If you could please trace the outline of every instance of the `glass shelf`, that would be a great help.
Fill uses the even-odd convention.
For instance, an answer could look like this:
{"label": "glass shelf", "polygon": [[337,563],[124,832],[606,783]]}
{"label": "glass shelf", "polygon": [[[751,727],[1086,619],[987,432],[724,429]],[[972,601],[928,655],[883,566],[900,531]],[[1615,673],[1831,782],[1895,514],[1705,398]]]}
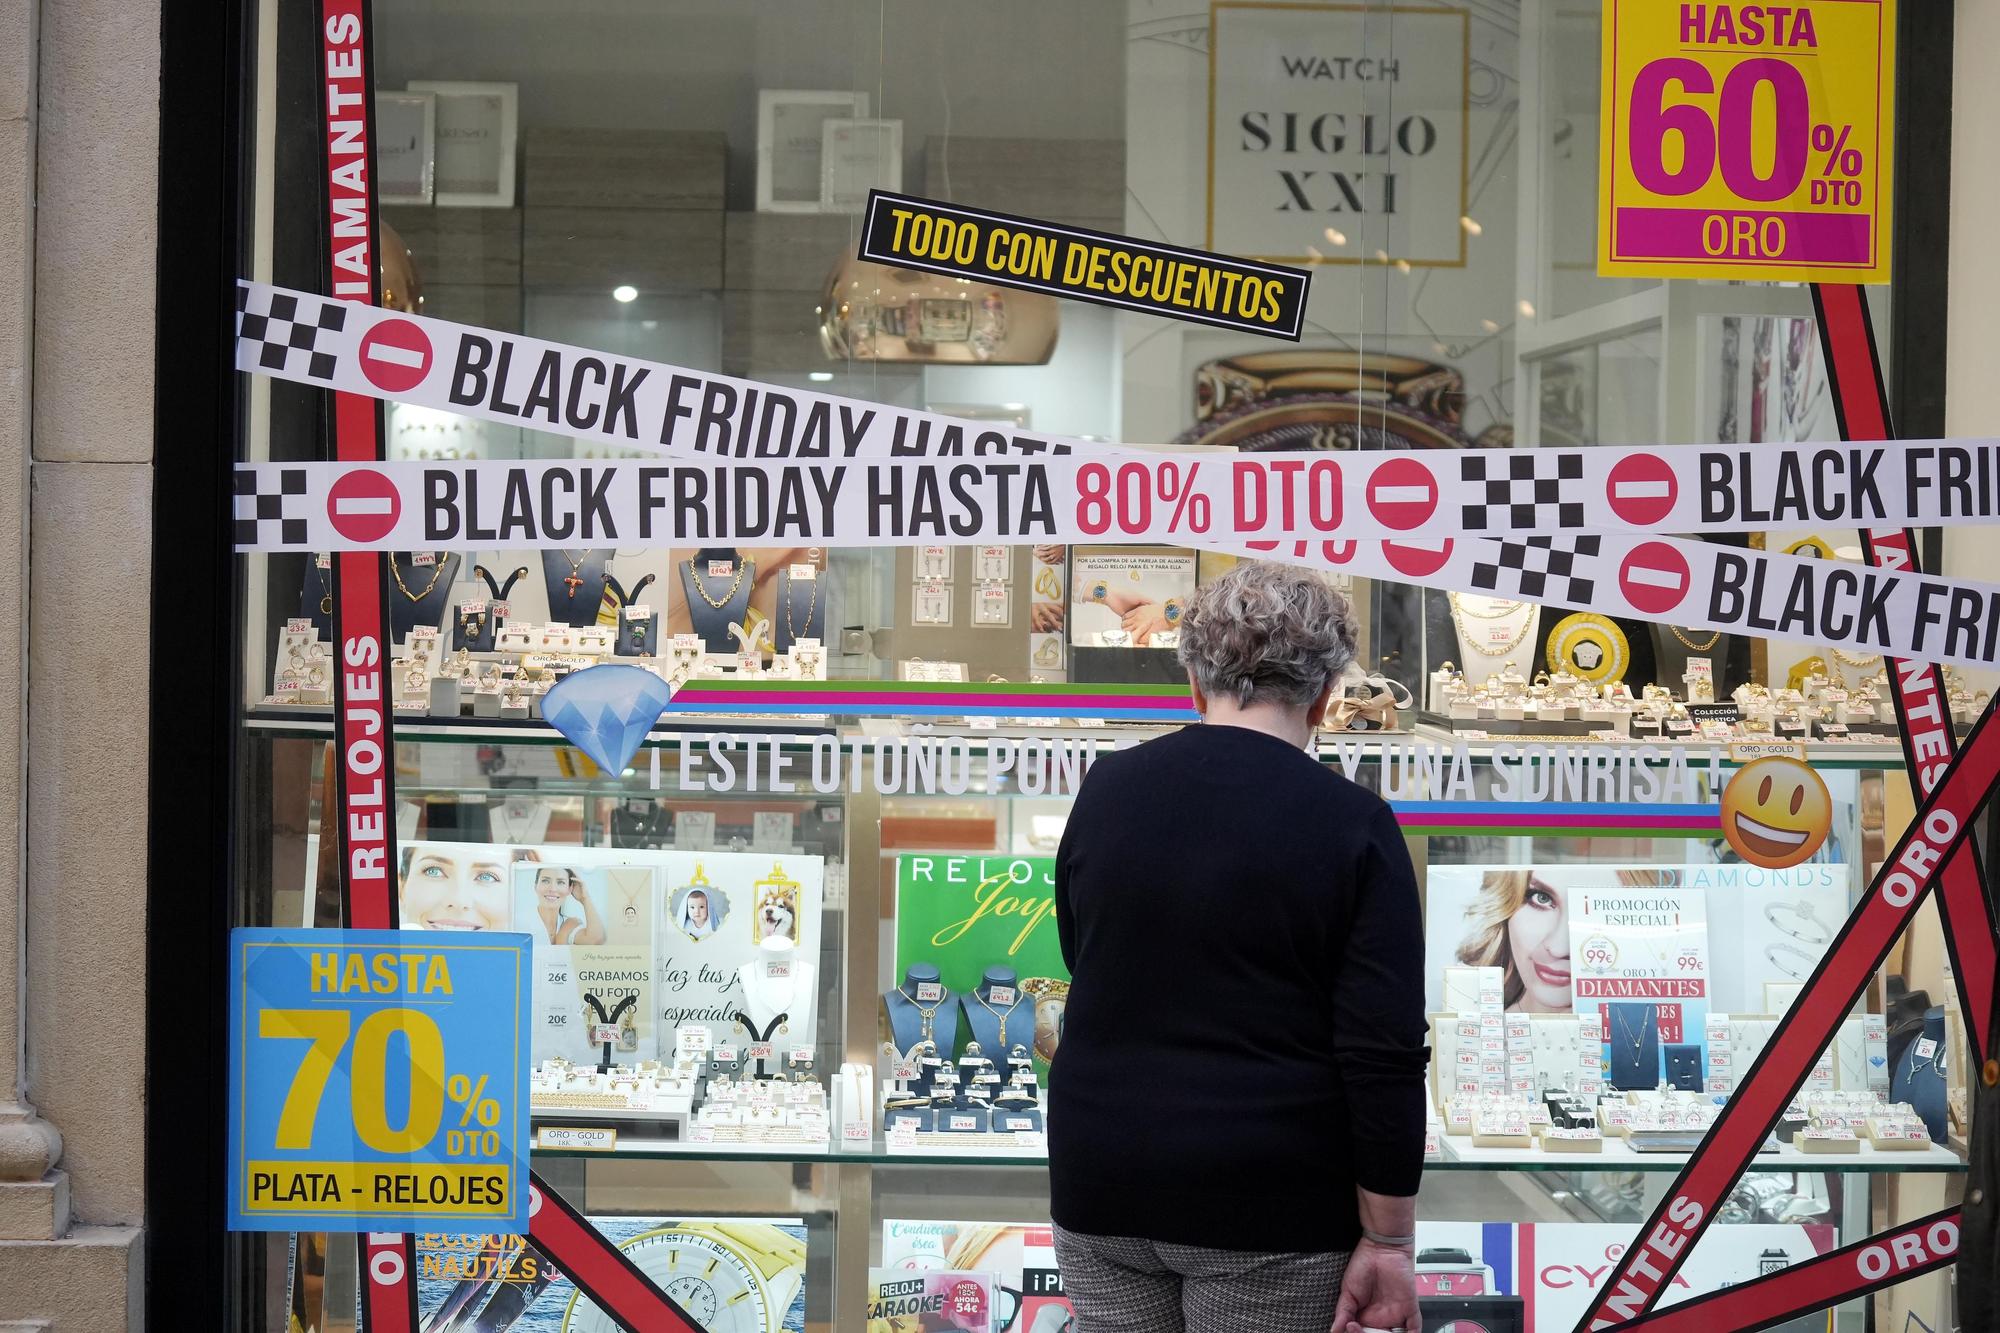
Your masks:
{"label": "glass shelf", "polygon": [[[622,1159],[677,1160],[699,1163],[758,1162],[865,1165],[890,1168],[938,1166],[1046,1170],[1047,1156],[890,1150],[878,1139],[866,1149],[763,1150],[725,1146],[628,1141],[611,1150],[534,1149],[533,1159]],[[1550,1154],[1531,1151],[1484,1150],[1467,1157],[1450,1157],[1425,1162],[1424,1172],[1463,1172],[1678,1173],[1689,1161],[1686,1154],[1637,1154],[1608,1147],[1602,1154]],[[1837,1175],[1966,1174],[1967,1163],[1955,1153],[1934,1145],[1923,1152],[1877,1152],[1865,1147],[1857,1154],[1806,1154],[1790,1148],[1758,1155],[1748,1168],[1753,1171],[1814,1172]]]}
{"label": "glass shelf", "polygon": [[[744,735],[876,737],[935,734],[961,735],[978,754],[984,741],[1056,737],[1136,743],[1160,735],[1172,727],[999,726],[966,733],[944,718],[930,724],[929,732],[909,732],[894,726],[865,728],[807,719],[782,723],[727,717],[705,717],[652,729],[641,749],[672,747],[681,735],[723,732]],[[545,722],[536,720],[410,717],[398,717],[394,734],[399,741],[475,745],[496,743],[564,747],[572,744]],[[1832,770],[1902,770],[1904,762],[1899,740],[1885,735],[1879,742],[1807,743],[1807,758],[1814,767]],[[330,738],[333,729],[326,711],[252,709],[245,718],[246,730],[271,737]],[[1360,744],[1366,754],[1413,742],[1450,745],[1455,739],[1449,731],[1425,727],[1411,731],[1343,734],[1338,745]],[[1495,748],[1502,745],[1667,746],[1669,742],[1603,741],[1579,737],[1551,739],[1483,739],[1464,742],[1475,765],[1490,765]],[[1728,743],[1694,740],[1673,743],[1688,751],[1723,750],[1722,767],[1733,770],[1742,763],[1727,756]],[[1335,762],[1335,742],[1322,736],[1318,750],[1321,762]],[[809,741],[781,748],[803,752]]]}

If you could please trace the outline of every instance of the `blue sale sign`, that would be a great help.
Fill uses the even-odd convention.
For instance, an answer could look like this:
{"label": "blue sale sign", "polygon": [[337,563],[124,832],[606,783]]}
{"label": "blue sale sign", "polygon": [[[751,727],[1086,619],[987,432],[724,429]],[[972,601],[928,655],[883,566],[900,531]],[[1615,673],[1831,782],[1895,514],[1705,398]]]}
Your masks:
{"label": "blue sale sign", "polygon": [[327,1230],[512,1233],[528,1228],[530,940],[526,935],[484,933],[460,940],[424,931],[242,928],[231,932],[233,979],[230,1007],[230,1227],[234,1230]]}

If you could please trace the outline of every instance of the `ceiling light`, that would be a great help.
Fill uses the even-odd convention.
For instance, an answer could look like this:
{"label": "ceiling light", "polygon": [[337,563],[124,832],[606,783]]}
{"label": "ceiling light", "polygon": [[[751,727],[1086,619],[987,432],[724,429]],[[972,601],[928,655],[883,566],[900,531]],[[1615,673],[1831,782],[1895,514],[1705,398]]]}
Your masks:
{"label": "ceiling light", "polygon": [[1477,220],[1468,215],[1463,215],[1460,219],[1460,225],[1468,233],[1475,236],[1483,234],[1483,227]]}
{"label": "ceiling light", "polygon": [[1520,299],[1517,303],[1517,309],[1522,317],[1531,319],[1535,317],[1535,307],[1531,302],[1525,299]]}
{"label": "ceiling light", "polygon": [[1334,246],[1345,246],[1347,242],[1347,236],[1329,225],[1324,231],[1325,238]]}
{"label": "ceiling light", "polygon": [[1482,319],[1480,322],[1484,331],[1490,334],[1499,332],[1499,326],[1497,322],[1490,319]]}
{"label": "ceiling light", "polygon": [[628,284],[615,287],[612,292],[613,299],[621,303],[629,303],[635,300],[639,294],[636,287]]}
{"label": "ceiling light", "polygon": [[817,371],[807,373],[809,381],[821,383],[830,382],[834,379],[833,372]]}

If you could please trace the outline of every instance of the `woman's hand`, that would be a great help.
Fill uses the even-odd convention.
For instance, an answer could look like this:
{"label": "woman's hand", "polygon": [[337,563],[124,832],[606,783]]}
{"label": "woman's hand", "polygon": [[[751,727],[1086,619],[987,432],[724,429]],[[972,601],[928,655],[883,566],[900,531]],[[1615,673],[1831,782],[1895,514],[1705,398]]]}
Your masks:
{"label": "woman's hand", "polygon": [[1063,560],[1067,548],[1062,545],[1035,545],[1033,549],[1033,556],[1036,561],[1049,565],[1059,565]]}
{"label": "woman's hand", "polygon": [[1358,1333],[1362,1329],[1400,1329],[1407,1333],[1421,1333],[1421,1322],[1414,1278],[1414,1256],[1411,1249],[1380,1245],[1365,1239],[1358,1242],[1346,1266],[1331,1333]]}
{"label": "woman's hand", "polygon": [[1033,603],[1031,607],[1031,627],[1034,632],[1052,632],[1062,630],[1065,618],[1065,609],[1061,603],[1043,601]]}
{"label": "woman's hand", "polygon": [[1171,628],[1164,607],[1155,603],[1145,603],[1125,613],[1121,621],[1123,628],[1130,633],[1136,646],[1146,646],[1153,633]]}

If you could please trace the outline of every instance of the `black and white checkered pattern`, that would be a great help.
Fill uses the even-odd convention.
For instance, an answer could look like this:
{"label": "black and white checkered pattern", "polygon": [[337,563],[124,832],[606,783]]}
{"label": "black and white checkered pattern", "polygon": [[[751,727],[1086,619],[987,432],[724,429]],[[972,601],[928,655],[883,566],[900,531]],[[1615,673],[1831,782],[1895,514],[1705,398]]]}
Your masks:
{"label": "black and white checkered pattern", "polygon": [[1472,582],[1478,589],[1533,601],[1547,601],[1562,605],[1588,605],[1593,597],[1595,580],[1578,572],[1581,560],[1598,556],[1602,544],[1600,535],[1583,535],[1564,539],[1559,547],[1554,537],[1543,535],[1514,540],[1500,540],[1483,543],[1488,549],[1473,561]]}
{"label": "black and white checkered pattern", "polygon": [[277,489],[269,489],[270,471],[239,467],[235,475],[234,526],[235,545],[243,547],[275,542],[290,546],[301,546],[308,540],[307,472],[303,469],[283,468],[276,471]]}
{"label": "black and white checkered pattern", "polygon": [[268,307],[262,310],[252,310],[253,294],[249,288],[238,286],[238,338],[258,345],[255,364],[264,370],[332,381],[337,361],[335,353],[323,346],[322,334],[342,331],[349,304],[345,302],[310,298],[303,302],[294,294],[279,292],[256,293],[254,303]]}
{"label": "black and white checkered pattern", "polygon": [[1487,458],[1471,455],[1461,457],[1462,481],[1485,487],[1484,503],[1462,505],[1462,527],[1469,532],[1545,532],[1555,529],[1574,529],[1584,526],[1584,506],[1581,492],[1582,460],[1573,450],[1543,454],[1540,450],[1519,450],[1506,458],[1500,475],[1494,475]]}

